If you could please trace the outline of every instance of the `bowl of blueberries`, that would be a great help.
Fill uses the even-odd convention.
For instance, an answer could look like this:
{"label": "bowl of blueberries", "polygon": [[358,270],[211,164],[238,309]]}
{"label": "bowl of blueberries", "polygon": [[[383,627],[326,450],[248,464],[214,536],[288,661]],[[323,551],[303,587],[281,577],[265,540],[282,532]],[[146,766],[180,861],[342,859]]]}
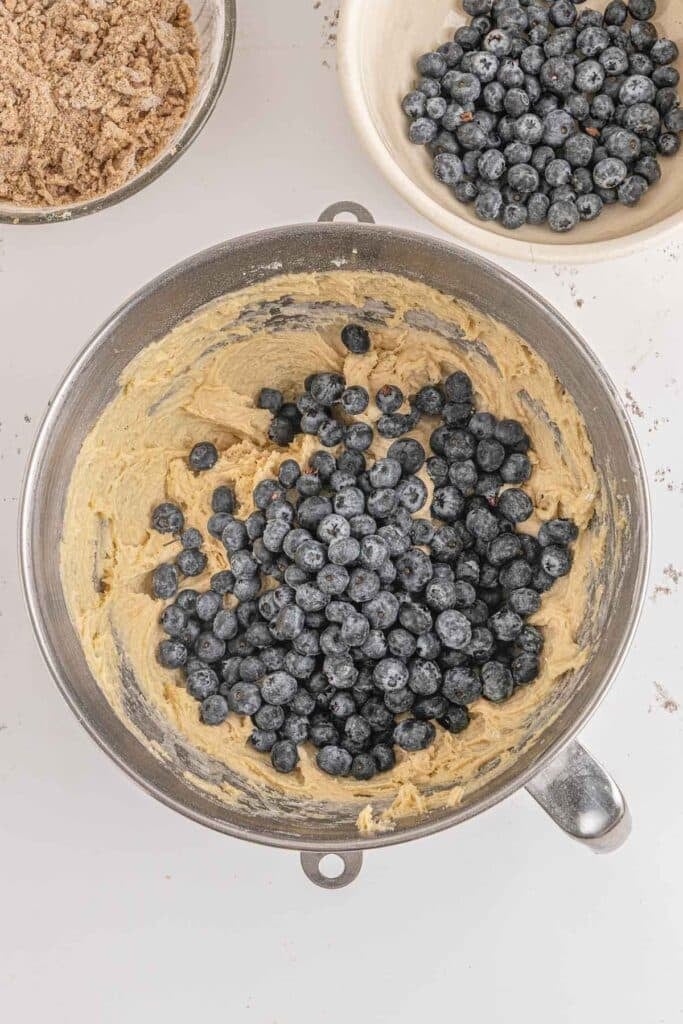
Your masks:
{"label": "bowl of blueberries", "polygon": [[366,149],[396,190],[433,223],[469,245],[511,258],[578,263],[612,258],[644,247],[673,229],[683,217],[680,146],[683,117],[679,94],[683,6],[675,0],[456,0],[373,0],[345,0],[339,25],[340,73],[349,113]]}

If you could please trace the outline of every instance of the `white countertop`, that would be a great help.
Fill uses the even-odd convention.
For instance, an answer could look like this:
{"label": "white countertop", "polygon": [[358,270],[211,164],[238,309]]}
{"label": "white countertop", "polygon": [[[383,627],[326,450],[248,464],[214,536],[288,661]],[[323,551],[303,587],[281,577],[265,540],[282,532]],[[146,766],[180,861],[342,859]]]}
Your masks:
{"label": "white countertop", "polygon": [[104,213],[63,226],[0,229],[0,282],[2,357],[0,416],[0,631],[3,667],[0,706],[0,1011],[5,1021],[110,1024],[211,1019],[258,1024],[398,1024],[442,1018],[482,1024],[503,1019],[533,1024],[619,1021],[625,1024],[671,1024],[683,1020],[683,686],[682,681],[683,547],[681,431],[683,388],[683,233],[645,255],[578,270],[556,266],[506,265],[560,309],[593,346],[625,399],[645,453],[654,511],[653,565],[643,620],[621,675],[581,738],[616,777],[630,803],[634,830],[625,847],[610,856],[597,856],[563,835],[524,792],[456,830],[416,843],[367,854],[359,880],[337,894],[319,891],[303,877],[296,854],[247,845],[201,828],[144,795],[86,736],[53,685],[31,634],[18,583],[15,521],[20,482],[34,430],[64,369],[102,320],[132,292],[177,260],[229,237],[273,225],[314,219],[325,206],[341,198],[362,202],[380,222],[427,232],[434,230],[389,190],[363,152],[346,117],[335,76],[334,5],[328,0],[241,0],[236,55],[225,93],[203,134],[183,159],[147,191]]}

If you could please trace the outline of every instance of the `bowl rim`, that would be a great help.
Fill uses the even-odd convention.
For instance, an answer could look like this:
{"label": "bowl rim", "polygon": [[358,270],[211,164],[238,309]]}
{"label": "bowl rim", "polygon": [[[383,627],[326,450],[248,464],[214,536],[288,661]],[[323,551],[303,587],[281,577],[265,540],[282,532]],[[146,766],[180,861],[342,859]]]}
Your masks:
{"label": "bowl rim", "polygon": [[511,236],[500,235],[470,222],[434,200],[412,181],[385,147],[364,100],[360,39],[363,17],[369,6],[368,0],[340,0],[340,14],[338,26],[338,72],[348,114],[359,139],[377,167],[397,192],[415,209],[440,229],[464,243],[494,256],[538,263],[588,264],[626,256],[642,250],[656,241],[661,241],[683,222],[683,212],[675,213],[653,225],[620,238],[593,242],[572,242],[559,235],[555,244],[530,242]]}
{"label": "bowl rim", "polygon": [[[346,222],[308,223],[276,227],[239,236],[194,254],[162,272],[124,301],[100,326],[70,364],[57,387],[37,431],[26,466],[19,504],[18,525],[19,570],[25,602],[31,624],[44,660],[61,695],[90,736],[129,777],[157,800],[200,824],[230,836],[262,845],[293,850],[338,853],[384,847],[436,834],[486,811],[522,788],[568,744],[593,715],[620,670],[631,646],[644,606],[650,572],[652,537],[650,492],[641,448],[622,400],[609,374],[586,342],[560,312],[556,311],[542,296],[517,277],[489,261],[447,241],[404,229]],[[429,246],[471,261],[485,271],[496,273],[506,287],[539,306],[544,314],[555,320],[604,383],[606,395],[620,422],[633,457],[633,472],[639,484],[643,511],[637,583],[621,642],[615,650],[603,680],[579,715],[528,766],[484,799],[462,807],[455,807],[431,822],[415,823],[400,831],[374,832],[343,840],[294,839],[275,830],[268,833],[235,825],[180,802],[129,763],[91,721],[67,678],[62,676],[52,652],[52,640],[39,608],[37,579],[32,558],[32,500],[49,437],[83,365],[109,341],[110,332],[133,309],[157,289],[178,279],[189,270],[209,269],[214,261],[258,243],[273,252],[284,235],[347,234],[356,241],[358,230],[387,239],[387,235],[411,246]],[[280,269],[273,269],[272,277],[284,272]]]}
{"label": "bowl rim", "polygon": [[225,10],[225,22],[222,44],[214,79],[204,100],[192,118],[184,123],[172,146],[133,178],[113,191],[83,201],[60,206],[44,207],[18,207],[7,213],[0,202],[0,223],[16,226],[54,224],[67,223],[85,216],[103,211],[124,201],[141,191],[160,177],[186,152],[205,126],[224,88],[233,58],[236,36],[237,0],[222,0]]}

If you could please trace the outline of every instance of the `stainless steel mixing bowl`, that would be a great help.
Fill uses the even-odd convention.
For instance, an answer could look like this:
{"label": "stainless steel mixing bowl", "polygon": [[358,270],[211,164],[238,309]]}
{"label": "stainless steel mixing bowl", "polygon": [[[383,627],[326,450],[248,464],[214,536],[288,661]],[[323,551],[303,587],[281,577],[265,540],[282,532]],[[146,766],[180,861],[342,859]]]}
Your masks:
{"label": "stainless steel mixing bowl", "polygon": [[[619,669],[635,628],[644,595],[649,555],[649,506],[645,477],[635,438],[614,386],[587,346],[566,322],[537,295],[500,269],[462,250],[426,236],[375,226],[368,212],[353,204],[339,204],[322,214],[323,223],[282,227],[239,238],[197,255],[160,276],[121,307],[95,335],[63,379],[40,430],[30,462],[21,507],[21,565],[29,611],[44,656],[63,695],[83,725],[115,761],[154,796],[196,821],[239,838],[302,851],[303,869],[316,884],[336,888],[356,877],[363,850],[418,838],[458,824],[525,786],[568,833],[602,847],[617,842],[627,832],[628,813],[617,786],[573,738],[593,711]],[[354,824],[359,805],[310,806],[275,799],[259,807],[229,806],[192,783],[185,768],[211,782],[244,783],[188,747],[150,712],[133,679],[124,680],[128,711],[141,731],[164,746],[166,758],[153,754],[116,716],[92,676],[70,620],[62,588],[58,556],[67,488],[82,441],[116,392],[121,371],[143,347],[160,338],[203,305],[227,293],[280,274],[340,269],[391,272],[429,285],[473,305],[515,330],[545,359],[574,398],[587,424],[595,449],[595,461],[613,513],[601,592],[594,594],[583,635],[593,648],[589,662],[554,691],[516,750],[516,759],[501,773],[482,774],[481,784],[458,807],[435,810],[419,818],[401,820],[394,831],[360,835]],[[304,314],[290,303],[270,309],[266,329],[291,328],[310,315],[341,316],[353,311],[318,310]],[[344,871],[333,879],[320,871],[321,856],[332,851],[343,857]],[[330,223],[340,211],[353,212],[362,223]],[[625,522],[626,537],[613,526],[618,514]],[[433,323],[433,330],[447,333],[448,324]]]}

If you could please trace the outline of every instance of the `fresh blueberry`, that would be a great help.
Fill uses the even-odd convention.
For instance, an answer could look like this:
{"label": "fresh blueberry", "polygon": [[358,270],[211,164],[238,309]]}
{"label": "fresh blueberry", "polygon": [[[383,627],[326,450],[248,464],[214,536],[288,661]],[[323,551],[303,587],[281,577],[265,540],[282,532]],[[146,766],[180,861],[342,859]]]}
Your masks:
{"label": "fresh blueberry", "polygon": [[511,696],[514,688],[513,676],[507,666],[496,660],[492,660],[485,663],[482,667],[481,672],[483,697],[493,702],[502,702]]}
{"label": "fresh blueberry", "polygon": [[352,755],[342,747],[333,744],[329,744],[320,748],[316,756],[316,762],[319,768],[327,774],[334,776],[346,776],[350,773],[353,760]]}
{"label": "fresh blueberry", "polygon": [[407,751],[413,752],[425,749],[433,742],[436,734],[434,726],[430,722],[411,719],[406,719],[398,724],[394,729],[393,738],[396,745]]}
{"label": "fresh blueberry", "polygon": [[229,709],[226,699],[219,694],[212,694],[204,699],[200,706],[200,717],[203,724],[210,725],[219,725],[227,718]]}
{"label": "fresh blueberry", "polygon": [[471,625],[467,619],[461,612],[454,609],[447,609],[439,614],[436,619],[435,626],[436,633],[443,645],[450,649],[463,650],[471,640]]}
{"label": "fresh blueberry", "polygon": [[572,230],[576,225],[580,219],[578,209],[575,203],[567,200],[559,200],[551,203],[549,208],[547,217],[548,223],[552,230],[561,233]]}
{"label": "fresh blueberry", "polygon": [[409,138],[412,143],[418,145],[425,145],[433,141],[436,137],[438,133],[438,127],[436,122],[425,116],[417,118],[411,122],[409,129]]}
{"label": "fresh blueberry", "polygon": [[152,575],[152,590],[155,597],[164,600],[169,599],[175,595],[178,589],[179,579],[178,571],[174,565],[166,564],[162,564],[155,569]]}
{"label": "fresh blueberry", "polygon": [[275,770],[281,773],[289,773],[295,769],[299,759],[296,743],[289,739],[282,739],[275,743],[271,751],[271,762]]}
{"label": "fresh blueberry", "polygon": [[196,472],[209,470],[214,467],[218,459],[218,452],[215,446],[209,442],[200,442],[193,447],[189,456],[189,465]]}
{"label": "fresh blueberry", "polygon": [[170,502],[165,502],[156,507],[152,513],[152,525],[155,530],[160,533],[181,533],[184,526],[184,516],[180,508],[176,505]]}
{"label": "fresh blueberry", "polygon": [[542,569],[551,577],[555,579],[566,575],[571,567],[571,556],[566,547],[551,544],[545,547],[542,551],[540,561]]}

